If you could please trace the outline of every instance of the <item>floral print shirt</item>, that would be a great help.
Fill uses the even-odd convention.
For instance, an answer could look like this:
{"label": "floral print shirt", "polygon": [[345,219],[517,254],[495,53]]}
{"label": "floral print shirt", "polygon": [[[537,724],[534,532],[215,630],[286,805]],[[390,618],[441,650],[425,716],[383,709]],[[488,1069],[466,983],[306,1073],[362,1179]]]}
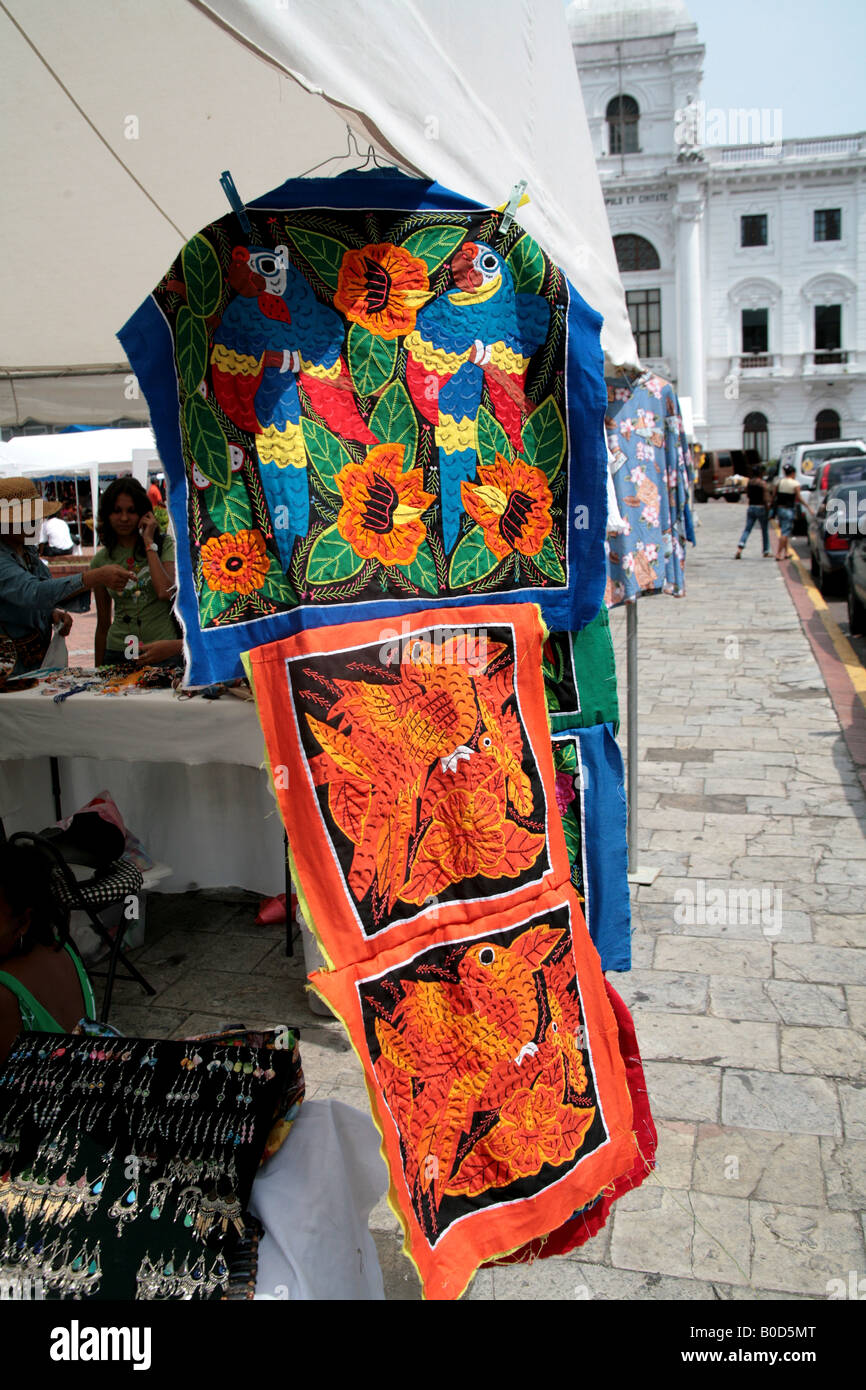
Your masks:
{"label": "floral print shirt", "polygon": [[685,541],[695,542],[689,503],[691,458],[682,423],[678,399],[671,384],[649,372],[630,385],[625,376],[607,380],[608,402],[606,425],[613,481],[625,528],[621,533],[608,535],[608,575],[605,601],[610,608],[644,593],[660,591],[679,596],[684,593]]}

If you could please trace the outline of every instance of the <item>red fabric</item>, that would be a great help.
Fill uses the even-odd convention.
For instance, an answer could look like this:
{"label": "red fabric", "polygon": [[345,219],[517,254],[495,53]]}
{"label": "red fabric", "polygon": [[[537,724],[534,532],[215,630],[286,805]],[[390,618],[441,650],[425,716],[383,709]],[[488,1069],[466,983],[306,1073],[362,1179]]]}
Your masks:
{"label": "red fabric", "polygon": [[596,1235],[605,1225],[614,1202],[628,1191],[639,1186],[654,1168],[657,1145],[657,1134],[650,1110],[644,1074],[633,1021],[626,1005],[606,977],[603,982],[617,1023],[619,1047],[625,1065],[627,1083],[632,1102],[634,1131],[637,1142],[638,1157],[631,1169],[613,1182],[610,1188],[601,1193],[592,1205],[575,1215],[544,1238],[533,1240],[507,1256],[489,1263],[494,1264],[528,1263],[536,1259],[565,1254],[579,1247]]}

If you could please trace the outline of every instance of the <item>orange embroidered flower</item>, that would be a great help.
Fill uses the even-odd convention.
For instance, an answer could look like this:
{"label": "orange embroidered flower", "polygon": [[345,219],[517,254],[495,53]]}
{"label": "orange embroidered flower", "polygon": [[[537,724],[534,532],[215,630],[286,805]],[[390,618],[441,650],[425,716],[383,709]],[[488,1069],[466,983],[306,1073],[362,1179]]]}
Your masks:
{"label": "orange embroidered flower", "polygon": [[405,446],[401,444],[382,444],[370,449],[363,463],[346,464],[335,479],[344,501],[336,523],[340,534],[363,559],[375,558],[387,566],[413,564],[427,531],[420,517],[436,498],[423,490],[423,471],[419,469],[402,472]]}
{"label": "orange embroidered flower", "polygon": [[497,877],[506,849],[504,822],[501,802],[488,790],[479,788],[474,791],[457,789],[442,799],[435,808],[433,823],[425,838],[425,854],[432,861],[439,864],[451,882],[480,875],[491,878]]}
{"label": "orange embroidered flower", "polygon": [[464,509],[484,529],[487,546],[499,560],[514,551],[529,556],[539,553],[552,528],[551,508],[552,496],[544,473],[519,458],[512,464],[497,452],[494,467],[479,465],[480,484],[461,483],[461,495]]}
{"label": "orange embroidered flower", "polygon": [[387,339],[394,339],[413,330],[418,310],[431,298],[426,264],[404,248],[387,243],[368,245],[359,250],[348,250],[342,259],[334,301],[335,307],[349,319],[366,327],[373,333]]}
{"label": "orange embroidered flower", "polygon": [[262,588],[271,563],[260,531],[242,530],[234,534],[226,533],[206,541],[202,547],[202,563],[204,579],[210,589],[217,592],[247,594]]}

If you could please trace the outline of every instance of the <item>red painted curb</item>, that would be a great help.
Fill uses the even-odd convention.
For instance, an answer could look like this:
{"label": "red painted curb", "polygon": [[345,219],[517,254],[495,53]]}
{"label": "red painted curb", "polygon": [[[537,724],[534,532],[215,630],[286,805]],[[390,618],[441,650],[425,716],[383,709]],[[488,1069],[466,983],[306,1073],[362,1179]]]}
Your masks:
{"label": "red painted curb", "polygon": [[799,571],[792,562],[783,562],[782,570],[783,578],[817,662],[839,721],[849,754],[858,771],[860,781],[866,791],[866,711],[817,611],[809,598]]}

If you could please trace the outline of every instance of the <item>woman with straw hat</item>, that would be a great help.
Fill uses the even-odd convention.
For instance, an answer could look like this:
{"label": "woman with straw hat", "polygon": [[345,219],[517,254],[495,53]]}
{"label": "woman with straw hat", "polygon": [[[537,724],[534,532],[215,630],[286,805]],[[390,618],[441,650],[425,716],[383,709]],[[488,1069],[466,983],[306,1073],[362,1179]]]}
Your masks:
{"label": "woman with straw hat", "polygon": [[37,669],[41,665],[50,641],[53,625],[58,625],[62,635],[68,633],[73,619],[59,605],[87,588],[122,588],[128,577],[121,566],[110,564],[75,575],[55,579],[36,553],[35,542],[42,519],[59,509],[58,504],[45,504],[32,480],[22,477],[0,478],[0,643],[8,650],[7,669],[14,649],[15,661],[11,674]]}

